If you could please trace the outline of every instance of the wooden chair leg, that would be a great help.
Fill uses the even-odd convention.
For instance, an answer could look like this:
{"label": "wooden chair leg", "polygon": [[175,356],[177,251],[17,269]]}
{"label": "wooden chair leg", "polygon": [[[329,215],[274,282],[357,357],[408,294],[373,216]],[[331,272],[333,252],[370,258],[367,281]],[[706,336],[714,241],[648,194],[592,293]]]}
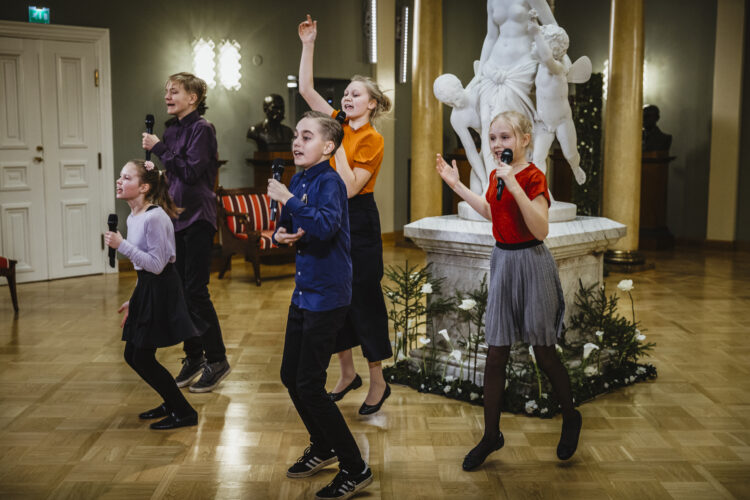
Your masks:
{"label": "wooden chair leg", "polygon": [[256,282],[256,286],[261,286],[260,262],[260,258],[259,255],[255,254],[252,259],[255,278]]}
{"label": "wooden chair leg", "polygon": [[13,306],[15,312],[19,311],[17,295],[16,284],[15,263],[14,261],[11,265],[9,274],[5,277],[7,278]]}
{"label": "wooden chair leg", "polygon": [[221,268],[219,272],[218,278],[222,280],[227,270],[231,270],[231,262],[232,254],[228,254],[230,255],[226,256]]}

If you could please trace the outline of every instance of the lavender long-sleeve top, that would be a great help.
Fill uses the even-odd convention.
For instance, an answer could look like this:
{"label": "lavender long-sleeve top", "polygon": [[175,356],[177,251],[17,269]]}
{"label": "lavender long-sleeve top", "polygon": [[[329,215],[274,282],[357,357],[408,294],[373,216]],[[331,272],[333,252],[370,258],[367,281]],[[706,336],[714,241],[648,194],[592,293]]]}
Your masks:
{"label": "lavender long-sleeve top", "polygon": [[214,188],[218,167],[217,140],[214,126],[199,114],[197,110],[166,127],[162,141],[156,143],[152,149],[152,153],[159,157],[167,172],[170,185],[169,192],[178,207],[185,209],[174,223],[175,231],[180,231],[201,220],[207,221],[216,229],[216,203]]}
{"label": "lavender long-sleeve top", "polygon": [[130,214],[127,219],[128,239],[122,241],[118,249],[120,253],[130,259],[136,270],[144,270],[156,274],[160,274],[168,263],[176,261],[176,248],[173,222],[160,206],[147,210],[137,215]]}

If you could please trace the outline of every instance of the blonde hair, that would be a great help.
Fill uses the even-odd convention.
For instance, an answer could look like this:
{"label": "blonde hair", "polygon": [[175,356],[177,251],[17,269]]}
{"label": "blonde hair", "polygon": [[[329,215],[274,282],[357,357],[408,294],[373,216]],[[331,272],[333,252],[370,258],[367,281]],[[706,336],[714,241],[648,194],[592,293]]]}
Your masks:
{"label": "blonde hair", "polygon": [[197,98],[196,107],[200,115],[204,115],[208,108],[206,105],[206,99],[208,87],[205,81],[191,73],[183,72],[170,75],[166,83],[178,83],[184,88],[186,92],[195,94]]}
{"label": "blonde hair", "polygon": [[354,75],[350,81],[353,82],[359,82],[364,85],[370,98],[376,100],[376,107],[370,111],[369,121],[372,122],[380,115],[387,113],[392,109],[392,101],[384,93],[380,88],[376,81],[369,77],[360,75]]}
{"label": "blonde hair", "polygon": [[165,174],[155,167],[150,170],[146,169],[144,160],[134,159],[127,162],[135,167],[140,180],[140,185],[144,184],[148,184],[151,188],[145,193],[144,197],[147,202],[158,205],[168,214],[170,218],[176,219],[185,209],[177,207],[169,192],[169,184]]}
{"label": "blonde hair", "polygon": [[490,124],[490,129],[496,121],[500,120],[510,126],[513,131],[517,141],[521,141],[524,135],[529,135],[529,143],[526,148],[526,152],[528,157],[533,144],[533,126],[531,120],[525,115],[516,111],[503,111],[494,117]]}

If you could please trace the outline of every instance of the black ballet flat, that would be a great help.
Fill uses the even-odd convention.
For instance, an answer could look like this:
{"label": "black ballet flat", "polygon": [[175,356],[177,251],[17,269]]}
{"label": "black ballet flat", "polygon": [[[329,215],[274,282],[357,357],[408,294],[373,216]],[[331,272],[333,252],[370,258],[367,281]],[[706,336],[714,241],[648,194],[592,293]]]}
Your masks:
{"label": "black ballet flat", "polygon": [[139,414],[139,419],[145,420],[150,419],[161,418],[166,417],[170,413],[165,405],[166,404],[162,404],[155,408],[146,411]]}
{"label": "black ballet flat", "polygon": [[560,440],[557,449],[557,455],[560,460],[567,460],[571,458],[576,451],[582,425],[582,416],[578,410],[574,410],[574,416],[568,419],[564,418],[562,428]]}
{"label": "black ballet flat", "polygon": [[491,453],[500,449],[504,446],[504,435],[500,432],[496,442],[491,447],[486,450],[475,451],[480,446],[478,445],[465,456],[462,466],[464,471],[470,471],[475,469],[482,465],[486,459]]}
{"label": "black ballet flat", "polygon": [[359,410],[359,415],[368,415],[373,414],[379,411],[385,400],[390,396],[391,392],[390,386],[386,383],[386,388],[382,397],[380,401],[375,405],[370,405],[363,403]]}
{"label": "black ballet flat", "polygon": [[149,428],[156,430],[167,430],[181,427],[198,425],[198,415],[196,411],[190,415],[183,417],[177,417],[175,413],[173,412],[162,420],[151,424]]}
{"label": "black ballet flat", "polygon": [[333,392],[328,393],[328,395],[332,401],[336,402],[342,399],[349,391],[357,389],[362,386],[362,380],[358,374],[355,374],[355,377],[349,385],[342,391],[337,393]]}

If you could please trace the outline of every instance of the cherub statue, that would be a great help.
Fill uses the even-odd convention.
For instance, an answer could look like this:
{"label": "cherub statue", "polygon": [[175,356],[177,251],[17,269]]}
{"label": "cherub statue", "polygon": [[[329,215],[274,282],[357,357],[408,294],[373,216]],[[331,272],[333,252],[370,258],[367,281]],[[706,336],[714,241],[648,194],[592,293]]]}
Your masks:
{"label": "cherub statue", "polygon": [[564,156],[570,165],[577,183],[582,185],[586,179],[586,174],[580,167],[580,156],[577,149],[577,136],[568,99],[568,83],[582,83],[590,78],[592,66],[588,57],[583,56],[572,64],[566,54],[569,44],[569,38],[564,29],[558,26],[547,24],[540,27],[533,19],[529,24],[528,30],[534,39],[532,55],[540,62],[535,79],[537,115],[534,130],[533,161],[536,166],[546,173],[546,159],[551,145],[556,135]]}
{"label": "cherub statue", "polygon": [[471,82],[465,90],[459,80],[454,74],[443,74],[436,78],[433,85],[433,93],[439,101],[453,108],[450,117],[451,125],[458,136],[466,153],[467,159],[472,167],[470,182],[470,189],[474,192],[480,194],[484,193],[488,182],[482,158],[477,150],[469,129],[472,128],[481,134],[481,122],[477,102],[477,97],[475,93],[470,91]]}

